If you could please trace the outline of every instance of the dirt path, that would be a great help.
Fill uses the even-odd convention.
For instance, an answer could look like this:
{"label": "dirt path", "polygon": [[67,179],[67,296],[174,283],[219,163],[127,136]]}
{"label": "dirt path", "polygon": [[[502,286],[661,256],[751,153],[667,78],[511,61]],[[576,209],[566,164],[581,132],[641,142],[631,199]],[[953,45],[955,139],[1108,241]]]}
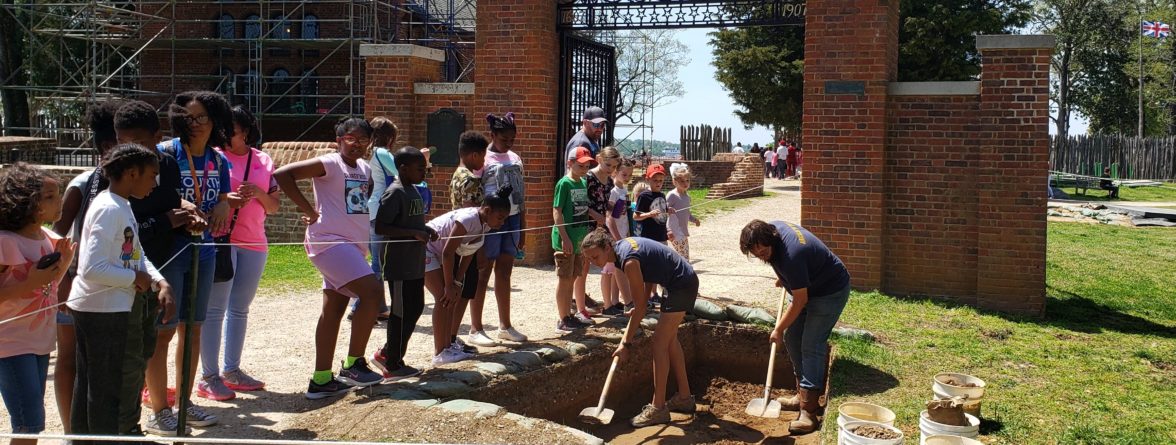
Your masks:
{"label": "dirt path", "polygon": [[[317,290],[274,287],[262,290],[252,306],[248,339],[244,356],[244,369],[267,383],[267,391],[254,394],[240,393],[237,399],[226,402],[196,401],[221,418],[220,425],[196,431],[196,436],[278,439],[300,439],[316,437],[313,432],[291,429],[291,421],[297,414],[329,407],[329,401],[310,402],[303,397],[313,360],[313,336],[321,295]],[[727,213],[710,216],[700,227],[692,228],[691,249],[694,267],[700,272],[701,294],[706,297],[775,309],[778,294],[770,268],[738,252],[739,230],[751,219],[800,221],[799,182],[768,180],[767,189],[775,195]],[[533,268],[518,267],[513,274],[512,317],[517,329],[536,340],[558,338],[554,323],[556,316],[553,299],[556,281],[551,267]],[[431,303],[426,308],[411,344],[406,361],[413,366],[428,368],[431,356]],[[53,378],[50,374],[46,398],[47,432],[62,432],[53,396]],[[484,312],[488,333],[497,327],[497,307],[490,293]],[[335,356],[340,359],[346,347],[350,326],[345,322]],[[384,329],[373,331],[368,350],[373,351],[384,343]],[[594,274],[588,281],[589,293],[599,296],[599,278]],[[7,419],[7,412],[0,407],[0,419]],[[0,431],[11,431],[5,420]],[[486,351],[507,350],[500,346]]]}

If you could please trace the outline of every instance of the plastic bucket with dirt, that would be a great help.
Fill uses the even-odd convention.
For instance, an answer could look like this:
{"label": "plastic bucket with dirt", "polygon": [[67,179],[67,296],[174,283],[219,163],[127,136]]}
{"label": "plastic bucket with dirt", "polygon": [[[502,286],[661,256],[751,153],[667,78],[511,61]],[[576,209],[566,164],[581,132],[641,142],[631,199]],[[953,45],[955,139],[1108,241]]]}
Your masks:
{"label": "plastic bucket with dirt", "polygon": [[928,436],[923,440],[923,444],[928,445],[983,445],[983,443],[975,439],[958,436],[942,435]]}
{"label": "plastic bucket with dirt", "polygon": [[889,425],[893,425],[896,415],[892,410],[882,406],[865,402],[844,402],[838,408],[838,415],[837,423],[839,427],[843,426],[847,423],[857,421],[865,421],[882,423]]}
{"label": "plastic bucket with dirt", "polygon": [[964,406],[964,412],[980,418],[982,400],[985,394],[986,384],[982,379],[967,374],[953,373],[940,373],[934,376],[932,388],[934,394],[937,399],[949,399],[955,397],[961,397],[965,399]]}
{"label": "plastic bucket with dirt", "polygon": [[925,410],[920,413],[919,419],[920,439],[920,445],[926,445],[926,438],[938,435],[946,435],[959,436],[974,439],[978,437],[980,422],[978,418],[970,414],[965,413],[965,418],[968,425],[964,426],[960,426],[948,425],[932,421],[929,416],[928,411]]}
{"label": "plastic bucket with dirt", "polygon": [[897,445],[902,444],[904,439],[902,431],[891,425],[876,422],[860,421],[854,421],[840,426],[838,433],[838,443],[846,445]]}
{"label": "plastic bucket with dirt", "polygon": [[[677,440],[692,443],[757,443],[783,440],[797,444],[820,444],[820,432],[789,437],[788,423],[797,417],[797,412],[782,412],[778,420],[748,416],[744,410],[751,399],[762,397],[770,345],[767,330],[716,322],[698,322],[684,324],[678,334],[686,357],[689,384],[699,406],[695,415],[673,414],[671,424],[635,429],[627,421],[652,399],[652,359],[647,351],[652,340],[649,335],[635,341],[629,359],[621,364],[614,375],[606,407],[615,410],[615,418],[610,425],[587,425],[577,419],[583,408],[596,406],[611,360],[612,346],[608,344],[554,365],[494,382],[465,396],[472,399],[500,405],[513,413],[550,420],[583,430],[613,444],[647,443],[652,436],[674,444]],[[775,363],[773,398],[792,394],[795,390],[792,367],[781,347]],[[668,397],[675,393],[676,385],[672,373],[668,383]]]}

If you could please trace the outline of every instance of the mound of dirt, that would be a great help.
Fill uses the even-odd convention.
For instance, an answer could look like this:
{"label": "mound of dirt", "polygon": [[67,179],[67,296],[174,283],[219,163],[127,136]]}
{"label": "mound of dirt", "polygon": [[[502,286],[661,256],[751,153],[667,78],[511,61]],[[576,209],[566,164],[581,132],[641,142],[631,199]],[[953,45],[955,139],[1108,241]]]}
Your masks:
{"label": "mound of dirt", "polygon": [[855,428],[852,432],[857,435],[865,438],[887,440],[896,439],[900,437],[900,434],[891,430],[875,425],[866,425]]}

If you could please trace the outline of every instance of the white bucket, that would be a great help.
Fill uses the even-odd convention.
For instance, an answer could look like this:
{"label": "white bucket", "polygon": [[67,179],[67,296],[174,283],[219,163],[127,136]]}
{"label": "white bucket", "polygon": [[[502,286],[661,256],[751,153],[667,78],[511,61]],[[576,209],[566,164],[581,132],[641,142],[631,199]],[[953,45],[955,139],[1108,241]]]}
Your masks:
{"label": "white bucket", "polygon": [[931,436],[940,435],[959,436],[967,438],[974,439],[979,436],[979,428],[980,422],[978,418],[970,414],[964,413],[968,426],[959,426],[947,425],[931,421],[927,411],[925,410],[920,413],[919,419],[920,439],[920,445],[927,445],[926,439]]}
{"label": "white bucket", "polygon": [[863,421],[876,422],[893,426],[896,416],[893,411],[885,407],[879,405],[863,402],[844,402],[838,408],[839,415],[837,421],[838,427],[843,426],[848,422]]}
{"label": "white bucket", "polygon": [[960,436],[940,435],[925,437],[924,444],[927,445],[983,445],[983,443],[977,440]]}
{"label": "white bucket", "polygon": [[[982,400],[985,393],[986,383],[981,379],[970,375],[955,373],[940,373],[934,376],[932,389],[936,399],[949,399],[955,397],[965,397],[964,412],[980,418]],[[950,385],[944,382],[949,379],[966,384],[974,384],[976,387],[969,387]]]}
{"label": "white bucket", "polygon": [[[838,443],[848,445],[901,445],[904,439],[902,431],[893,426],[876,422],[856,421],[858,422],[850,422],[840,426],[838,433]],[[852,430],[865,425],[874,425],[898,433],[899,437],[895,439],[874,439],[862,437],[851,432]]]}

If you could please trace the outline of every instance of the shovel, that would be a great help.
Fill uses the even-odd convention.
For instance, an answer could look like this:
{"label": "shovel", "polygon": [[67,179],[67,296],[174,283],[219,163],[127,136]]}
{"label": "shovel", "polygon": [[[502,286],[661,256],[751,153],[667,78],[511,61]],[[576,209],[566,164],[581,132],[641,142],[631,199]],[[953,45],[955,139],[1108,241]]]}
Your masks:
{"label": "shovel", "polygon": [[[597,405],[583,409],[578,415],[578,419],[582,422],[590,424],[598,424],[608,425],[612,420],[615,412],[611,409],[604,408],[605,401],[616,369],[618,365],[620,357],[615,355],[612,360],[604,385],[602,392]],[[622,337],[622,341],[628,337],[628,326],[627,324]]]}
{"label": "shovel", "polygon": [[[770,397],[774,371],[774,364],[776,359],[777,343],[771,342],[769,362],[763,397],[761,398],[752,399],[747,406],[745,412],[749,415],[757,417],[770,418],[779,418],[781,407],[779,402]],[[786,289],[782,293],[777,316],[778,318],[784,309],[784,307]]]}

